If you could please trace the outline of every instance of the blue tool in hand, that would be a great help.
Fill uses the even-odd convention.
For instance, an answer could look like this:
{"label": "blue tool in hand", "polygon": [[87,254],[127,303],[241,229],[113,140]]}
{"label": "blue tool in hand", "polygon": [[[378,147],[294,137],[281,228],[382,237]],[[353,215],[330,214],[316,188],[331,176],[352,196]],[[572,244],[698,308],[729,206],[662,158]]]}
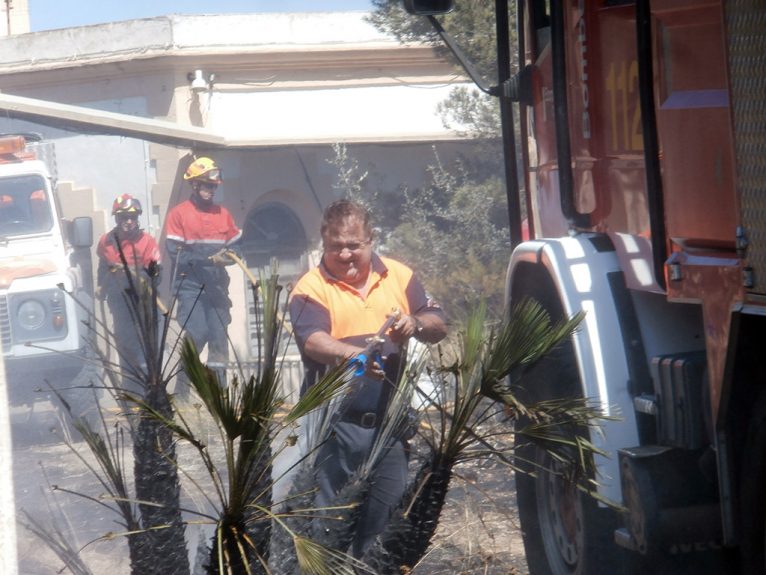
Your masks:
{"label": "blue tool in hand", "polygon": [[367,347],[361,352],[349,360],[349,364],[353,371],[354,377],[358,377],[366,373],[368,362],[377,362],[382,368],[383,362],[380,351],[386,340],[385,336],[388,331],[401,316],[401,311],[395,308],[376,334],[366,339]]}

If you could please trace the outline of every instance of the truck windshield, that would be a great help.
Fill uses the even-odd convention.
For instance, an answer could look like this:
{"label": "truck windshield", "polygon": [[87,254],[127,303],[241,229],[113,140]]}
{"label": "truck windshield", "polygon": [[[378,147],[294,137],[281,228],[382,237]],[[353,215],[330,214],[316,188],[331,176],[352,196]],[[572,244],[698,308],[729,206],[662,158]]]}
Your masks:
{"label": "truck windshield", "polygon": [[44,179],[38,175],[24,175],[19,176],[0,178],[0,236],[5,237],[27,234],[46,232],[51,229],[53,222],[50,201]]}

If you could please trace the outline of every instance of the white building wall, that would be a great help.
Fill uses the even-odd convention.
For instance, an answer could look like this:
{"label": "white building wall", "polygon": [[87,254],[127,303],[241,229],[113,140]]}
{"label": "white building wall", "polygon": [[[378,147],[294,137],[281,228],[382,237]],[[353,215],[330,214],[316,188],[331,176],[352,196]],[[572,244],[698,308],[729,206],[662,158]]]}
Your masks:
{"label": "white building wall", "polygon": [[392,86],[376,86],[315,89],[309,93],[281,90],[252,93],[214,93],[211,98],[207,126],[217,133],[224,133],[234,138],[256,137],[265,143],[288,143],[292,141],[382,141],[440,140],[449,135],[436,111],[436,106],[447,97],[454,84],[436,85],[408,84]]}

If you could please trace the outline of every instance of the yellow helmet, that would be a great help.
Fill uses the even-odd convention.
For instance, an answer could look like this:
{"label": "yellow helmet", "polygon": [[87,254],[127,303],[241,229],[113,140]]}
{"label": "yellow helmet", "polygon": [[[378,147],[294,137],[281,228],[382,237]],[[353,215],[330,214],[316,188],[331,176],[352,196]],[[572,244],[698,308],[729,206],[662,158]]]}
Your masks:
{"label": "yellow helmet", "polygon": [[219,184],[222,182],[222,173],[220,169],[213,160],[207,157],[201,157],[194,160],[187,169],[184,175],[184,180],[193,180],[204,181]]}
{"label": "yellow helmet", "polygon": [[125,214],[129,214],[140,215],[142,212],[140,201],[129,194],[123,194],[114,199],[112,210],[112,215]]}

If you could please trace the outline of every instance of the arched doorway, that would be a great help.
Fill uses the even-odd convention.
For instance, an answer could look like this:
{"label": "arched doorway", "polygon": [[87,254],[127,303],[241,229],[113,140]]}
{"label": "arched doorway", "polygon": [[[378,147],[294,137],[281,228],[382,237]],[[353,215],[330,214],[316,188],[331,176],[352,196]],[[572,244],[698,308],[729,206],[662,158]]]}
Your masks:
{"label": "arched doorway", "polygon": [[306,271],[305,255],[308,247],[305,231],[300,221],[291,209],[282,203],[270,202],[254,209],[247,217],[243,228],[242,251],[249,268],[253,270],[269,269],[272,258],[276,258],[279,263],[279,272],[281,276],[299,276]]}
{"label": "arched doorway", "polygon": [[[287,206],[279,202],[270,202],[257,207],[248,214],[243,227],[242,252],[248,267],[257,278],[261,272],[266,278],[271,274],[271,261],[276,260],[281,284],[285,286],[296,281],[308,268],[308,243],[303,225],[293,211]],[[288,398],[292,393],[297,394],[302,376],[302,367],[297,346],[289,333],[289,321],[283,334],[284,362],[282,366],[283,391]],[[250,357],[256,360],[258,352],[258,334],[262,333],[259,321],[263,317],[262,310],[256,310],[252,290],[248,284],[245,289],[248,313],[248,341]]]}

